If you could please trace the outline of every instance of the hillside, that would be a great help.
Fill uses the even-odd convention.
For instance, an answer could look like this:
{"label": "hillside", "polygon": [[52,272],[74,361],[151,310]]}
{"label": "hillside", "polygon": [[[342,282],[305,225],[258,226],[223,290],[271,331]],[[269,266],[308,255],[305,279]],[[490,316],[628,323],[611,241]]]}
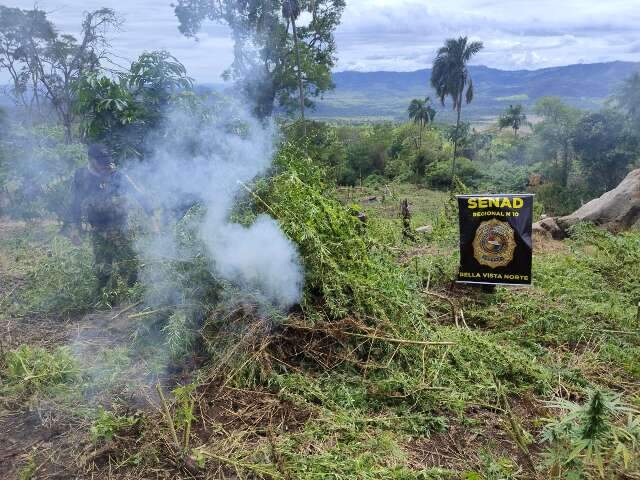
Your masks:
{"label": "hillside", "polygon": [[[540,97],[549,95],[560,96],[569,104],[586,109],[597,109],[615,89],[619,82],[633,73],[640,71],[640,63],[622,62],[582,64],[536,70],[507,71],[481,66],[470,66],[475,89],[475,98],[472,104],[465,107],[467,117],[476,122],[495,117],[510,103],[521,103],[530,108]],[[313,117],[327,119],[354,119],[358,120],[375,119],[397,119],[406,117],[406,108],[411,99],[427,96],[435,97],[435,93],[429,84],[430,68],[411,72],[356,72],[352,71],[336,72],[333,77],[337,89],[319,101]],[[439,120],[452,119],[449,107],[440,107]]]}
{"label": "hillside", "polygon": [[[116,307],[84,305],[92,279],[90,244],[73,247],[52,222],[0,222],[0,327],[5,334],[0,352],[0,447],[0,478],[133,478],[289,480],[348,479],[366,480],[549,479],[557,461],[575,478],[638,478],[640,428],[618,396],[638,407],[640,370],[640,341],[634,321],[640,273],[640,232],[616,236],[585,226],[564,242],[536,240],[533,266],[536,284],[528,290],[499,288],[493,295],[449,282],[457,270],[458,239],[455,215],[446,215],[446,194],[408,185],[394,185],[391,190],[341,188],[336,194],[345,203],[362,202],[370,225],[358,235],[358,224],[330,193],[321,194],[294,172],[274,179],[280,202],[269,201],[306,256],[308,291],[334,293],[320,307],[372,308],[372,313],[328,321],[324,312],[309,320],[306,313],[292,313],[268,330],[262,330],[263,320],[250,304],[220,305],[210,313],[200,331],[208,343],[191,354],[170,360],[159,330],[167,317],[162,308],[148,309],[134,299]],[[594,446],[596,458],[606,458],[604,475],[596,473],[596,464],[580,447],[594,399],[604,399],[601,430],[618,429]],[[397,212],[398,198],[409,198],[416,224],[434,224],[433,234],[403,242]],[[393,257],[368,246],[373,243],[389,247]],[[154,394],[156,384],[166,386],[165,399]],[[329,261],[306,246],[316,243]],[[223,313],[230,327],[216,327]],[[579,459],[570,465],[565,459],[570,453]]]}
{"label": "hillside", "polygon": [[[476,123],[493,120],[509,103],[521,103],[530,111],[537,99],[543,96],[558,96],[568,103],[579,108],[590,110],[598,109],[621,81],[633,73],[640,71],[640,62],[616,62],[581,64],[535,70],[523,70],[511,71],[479,66],[470,66],[475,90],[474,102],[464,108],[466,118]],[[333,73],[333,79],[336,89],[316,101],[316,110],[310,113],[311,118],[327,120],[397,120],[406,118],[406,109],[411,99],[427,96],[436,97],[429,83],[431,68],[409,72],[398,72],[388,71],[366,72],[346,71]],[[230,89],[230,85],[223,83],[201,83],[195,87],[200,92],[213,91],[222,92]],[[454,119],[449,103],[444,108],[438,104],[438,121],[450,121]],[[5,85],[0,91],[0,107],[10,108],[14,104],[8,94],[9,86]]]}

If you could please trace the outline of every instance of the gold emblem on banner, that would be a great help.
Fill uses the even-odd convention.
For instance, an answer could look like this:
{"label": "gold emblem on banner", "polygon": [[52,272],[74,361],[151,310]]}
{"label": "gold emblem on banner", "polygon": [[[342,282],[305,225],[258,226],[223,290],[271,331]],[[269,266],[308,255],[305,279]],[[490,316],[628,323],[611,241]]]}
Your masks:
{"label": "gold emblem on banner", "polygon": [[503,267],[509,264],[513,259],[516,244],[514,231],[508,223],[494,219],[482,222],[476,231],[475,237],[473,242],[474,256],[477,261],[482,265],[492,268]]}

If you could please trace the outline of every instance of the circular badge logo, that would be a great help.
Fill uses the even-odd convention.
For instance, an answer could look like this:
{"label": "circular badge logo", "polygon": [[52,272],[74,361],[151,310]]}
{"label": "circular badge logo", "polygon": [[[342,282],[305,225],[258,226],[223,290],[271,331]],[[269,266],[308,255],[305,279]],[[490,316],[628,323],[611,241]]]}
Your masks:
{"label": "circular badge logo", "polygon": [[516,245],[514,231],[508,223],[500,221],[496,219],[492,219],[481,223],[476,232],[473,243],[474,255],[475,259],[482,265],[489,266],[490,268],[503,267],[507,265],[512,261]]}

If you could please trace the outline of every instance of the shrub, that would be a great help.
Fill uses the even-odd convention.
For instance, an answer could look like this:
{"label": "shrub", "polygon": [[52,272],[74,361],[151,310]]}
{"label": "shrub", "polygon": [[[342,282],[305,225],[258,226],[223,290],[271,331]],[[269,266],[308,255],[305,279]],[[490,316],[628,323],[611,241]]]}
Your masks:
{"label": "shrub", "polygon": [[24,345],[17,349],[7,352],[4,356],[3,382],[13,391],[31,394],[43,391],[59,385],[73,383],[79,379],[79,368],[69,349],[65,347],[60,347],[50,352],[43,348]]}
{"label": "shrub", "polygon": [[365,187],[373,188],[378,187],[385,184],[386,182],[385,178],[378,174],[372,174],[367,177],[363,183]]}
{"label": "shrub", "polygon": [[528,180],[528,168],[515,165],[503,160],[494,163],[483,169],[484,178],[479,182],[479,190],[483,192],[492,193],[520,193],[527,190]]}
{"label": "shrub", "polygon": [[534,189],[538,201],[542,203],[545,207],[545,213],[552,215],[558,216],[570,214],[579,208],[585,201],[590,198],[585,189],[577,185],[572,185],[567,187],[563,187],[559,184],[553,182],[544,184]]}
{"label": "shrub", "polygon": [[97,418],[94,420],[90,429],[91,436],[94,442],[101,440],[110,441],[113,437],[115,435],[124,430],[131,428],[138,422],[139,418],[132,416],[122,416],[104,409],[105,408],[99,407]]}
{"label": "shrub", "polygon": [[80,143],[65,144],[62,127],[40,126],[29,129],[15,125],[6,139],[5,158],[3,162],[4,172],[2,181],[8,203],[6,213],[15,218],[30,219],[54,215],[59,219],[66,218],[70,202],[70,185],[74,170],[86,160],[86,148]]}
{"label": "shrub", "polygon": [[[450,160],[448,161],[440,161],[430,165],[426,171],[426,177],[427,182],[431,187],[438,188],[449,188],[451,181],[451,177],[452,165]],[[482,175],[477,165],[466,158],[456,158],[456,176],[466,185],[471,188],[477,187]]]}
{"label": "shrub", "polygon": [[413,295],[411,282],[394,260],[390,251],[374,239],[369,232],[369,227],[360,220],[346,207],[333,198],[324,182],[324,172],[294,147],[285,145],[278,156],[277,163],[284,171],[269,181],[264,194],[264,204],[258,204],[278,219],[285,233],[298,244],[306,272],[306,282],[304,306],[308,307],[318,302],[322,303],[330,317],[339,318],[349,314],[367,315],[384,318],[397,318],[419,312],[419,300]]}
{"label": "shrub", "polygon": [[20,295],[21,304],[20,308],[26,313],[54,313],[62,315],[72,312],[82,311],[95,304],[97,283],[94,272],[92,255],[89,248],[73,248],[65,238],[54,237],[46,257],[41,260],[29,274],[27,287]]}

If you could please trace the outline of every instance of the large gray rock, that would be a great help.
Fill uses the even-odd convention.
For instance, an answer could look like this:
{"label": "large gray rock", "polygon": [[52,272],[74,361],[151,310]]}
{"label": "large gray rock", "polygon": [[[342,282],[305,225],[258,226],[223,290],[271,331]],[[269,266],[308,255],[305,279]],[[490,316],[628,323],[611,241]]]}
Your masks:
{"label": "large gray rock", "polygon": [[614,189],[607,192],[597,199],[592,200],[570,215],[555,219],[558,225],[564,231],[575,224],[582,221],[590,222],[608,229],[613,232],[617,232],[629,229],[640,223],[640,168],[629,173],[625,179]]}
{"label": "large gray rock", "polygon": [[551,217],[547,217],[533,224],[532,231],[534,234],[538,234],[546,238],[551,238],[555,240],[562,240],[565,236],[564,231],[558,226],[555,218]]}

